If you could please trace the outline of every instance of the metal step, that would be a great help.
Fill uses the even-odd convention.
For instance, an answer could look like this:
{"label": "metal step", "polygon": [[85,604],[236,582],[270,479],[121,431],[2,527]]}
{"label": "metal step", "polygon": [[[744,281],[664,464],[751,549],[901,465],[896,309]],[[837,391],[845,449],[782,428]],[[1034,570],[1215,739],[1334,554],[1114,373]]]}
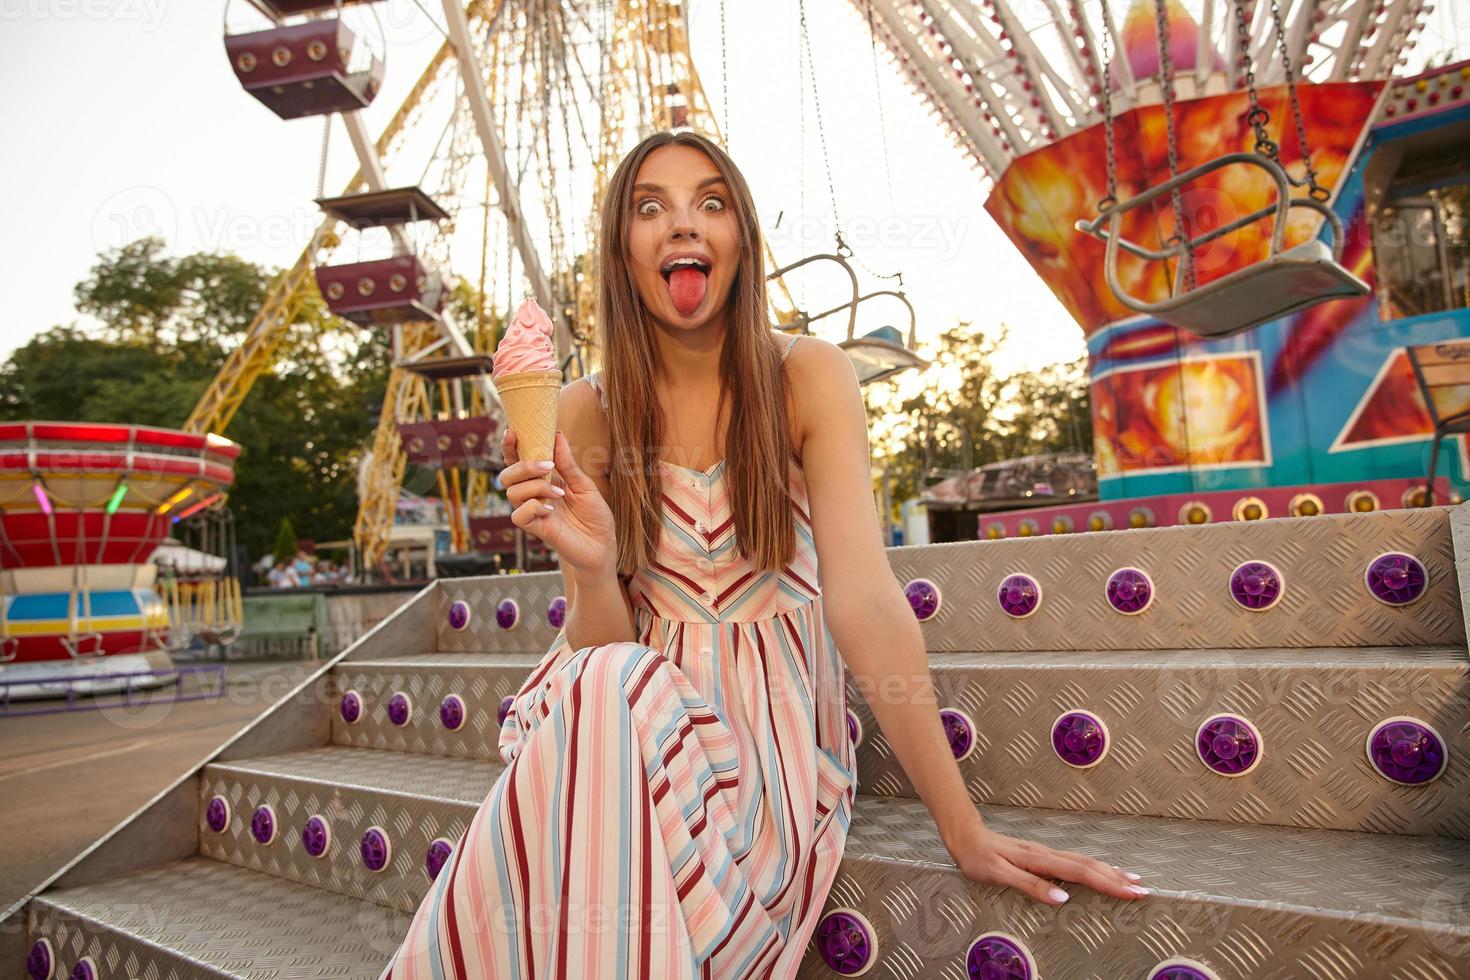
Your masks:
{"label": "metal step", "polygon": [[[960,764],[974,800],[984,803],[1405,834],[1470,837],[1470,761],[1459,748],[1458,733],[1470,729],[1470,659],[1452,647],[1374,648],[1056,652],[930,654],[940,707],[961,712],[973,733],[973,750]],[[498,762],[498,709],[540,658],[531,655],[438,653],[340,664],[336,673],[342,688],[356,690],[364,705],[360,720],[350,725],[334,712],[331,737],[339,744]],[[1366,745],[1369,732],[1384,719],[1407,716],[1425,719],[1448,741],[1449,763],[1441,777],[1416,787],[1392,783],[1370,765]],[[866,794],[912,797],[916,795],[881,732],[860,687],[850,677],[847,696],[863,737],[858,749],[859,789]],[[1261,761],[1246,775],[1222,777],[1205,766],[1194,745],[1202,722],[1225,712],[1254,723],[1262,739]],[[1081,709],[1101,719],[1107,734],[1107,753],[1089,769],[1066,764],[1052,745],[1052,728],[1062,715]],[[465,707],[463,728],[446,730],[437,707],[450,694],[459,694]],[[415,706],[406,725],[393,725],[385,706],[401,690]]]}
{"label": "metal step", "polygon": [[[95,977],[188,980],[207,977],[271,980],[284,977],[375,980],[409,928],[410,914],[200,857],[195,857],[81,886],[50,890],[30,901],[28,917],[28,954],[43,937],[53,948],[54,977],[68,977],[82,956],[92,957]],[[7,968],[5,976],[26,976],[18,962]]]}
{"label": "metal step", "polygon": [[[408,912],[415,910],[432,880],[427,865],[431,844],[440,839],[453,847],[504,768],[499,763],[333,745],[311,750],[206,765],[202,774],[198,852],[205,857]],[[388,847],[382,870],[371,870],[363,853],[363,840],[374,828]],[[312,817],[320,817],[330,834],[325,850],[316,857],[307,848],[303,833]],[[256,811],[269,806],[276,834],[263,844],[254,836]],[[218,832],[210,824],[210,801],[220,796],[230,808],[226,825]]]}
{"label": "metal step", "polygon": [[[1470,665],[1462,648],[1415,648],[1210,650],[930,654],[939,707],[962,711],[973,731],[973,750],[959,765],[976,802],[1248,823],[1470,838],[1470,764],[1463,733],[1470,730]],[[1400,785],[1384,777],[1368,762],[1367,737],[1379,722],[1404,715],[1424,719],[1445,739],[1450,761],[1440,777],[1419,785]],[[1196,736],[1205,720],[1222,713],[1242,716],[1258,729],[1263,750],[1256,766],[1243,775],[1221,776],[1206,766],[1196,748]],[[864,732],[856,757],[862,792],[911,798],[916,794],[853,682],[847,696]],[[1085,709],[1103,722],[1108,750],[1090,769],[1068,765],[1053,746],[1052,729],[1064,713]]]}
{"label": "metal step", "polygon": [[[1074,886],[1069,903],[1053,910],[1014,893],[970,882],[955,868],[920,801],[863,795],[857,801],[844,859],[824,913],[855,909],[871,925],[875,976],[962,978],[968,945],[979,935],[999,930],[1027,945],[1043,976],[1071,980],[1141,978],[1160,960],[1183,955],[1204,963],[1229,980],[1292,977],[1459,977],[1470,971],[1470,927],[1461,908],[1470,871],[1470,843],[1456,841],[998,807],[983,810],[991,828],[1058,847],[1078,850],[1142,874],[1152,896],[1129,904]],[[49,938],[64,972],[84,953],[110,974],[168,977],[376,977],[407,930],[411,914],[198,856],[102,882],[47,892],[30,904],[29,939]],[[799,976],[827,980],[835,975],[819,956],[820,924]],[[379,790],[344,786],[344,801]],[[479,801],[457,803],[467,819]]]}
{"label": "metal step", "polygon": [[[966,951],[978,936],[997,930],[1023,942],[1034,956],[1037,976],[1067,980],[1144,980],[1153,966],[1175,956],[1206,963],[1223,980],[1302,978],[1412,978],[1423,980],[1470,976],[1470,924],[1463,907],[1470,884],[1470,843],[1446,840],[1002,807],[982,808],[989,827],[1004,833],[1088,854],[1142,875],[1150,897],[1127,903],[1072,885],[1070,900],[1058,909],[1040,905],[1013,891],[974,884],[955,868],[922,802],[906,799],[858,796],[843,862],[824,909],[824,922],[839,909],[856,909],[871,924],[876,951],[868,976],[965,980]],[[811,980],[829,980],[836,975],[818,954],[827,931],[820,922],[798,976]]]}
{"label": "metal step", "polygon": [[[490,654],[423,654],[339,663],[334,678],[341,692],[356,691],[363,707],[357,721],[349,725],[340,709],[332,711],[332,740],[335,744],[499,762],[498,746],[501,701],[515,693],[542,655],[502,653]],[[446,729],[439,708],[449,695],[458,695],[464,707],[462,724],[458,730]],[[387,709],[391,698],[402,691],[413,705],[406,724],[395,725]]]}

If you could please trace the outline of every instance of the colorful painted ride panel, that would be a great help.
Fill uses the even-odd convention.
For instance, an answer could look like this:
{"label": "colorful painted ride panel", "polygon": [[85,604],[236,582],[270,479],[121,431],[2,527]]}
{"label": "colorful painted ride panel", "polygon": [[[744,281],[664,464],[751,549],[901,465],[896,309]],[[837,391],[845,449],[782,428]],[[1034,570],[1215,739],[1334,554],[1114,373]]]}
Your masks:
{"label": "colorful painted ride panel", "polygon": [[[1098,203],[1107,193],[1105,126],[1097,124],[1017,159],[1001,177],[984,206],[1089,337],[1105,325],[1131,315],[1111,294],[1105,282],[1104,243],[1075,229],[1076,220],[1096,218]],[[1382,88],[1381,82],[1351,82],[1299,87],[1318,182],[1335,190],[1354,156]],[[1180,172],[1232,152],[1250,152],[1255,138],[1244,117],[1250,106],[1246,92],[1232,92],[1179,102],[1176,109]],[[1169,178],[1165,115],[1161,105],[1146,105],[1121,114],[1114,120],[1117,196],[1124,201]],[[1275,200],[1272,182],[1259,169],[1234,165],[1211,174],[1181,190],[1184,209],[1199,230],[1224,225]],[[1209,243],[1195,257],[1200,283],[1208,282],[1260,260],[1268,253],[1270,222],[1261,221]],[[1261,91],[1261,105],[1272,114],[1268,127],[1290,176],[1301,177],[1303,169],[1284,86]],[[1119,258],[1119,283],[1140,300],[1155,302],[1169,297],[1169,277],[1163,265],[1124,255]],[[1125,239],[1158,249],[1173,233],[1173,217],[1167,203],[1151,212],[1144,208],[1127,214],[1122,225]],[[1316,231],[1314,222],[1302,220],[1288,227],[1286,246],[1299,244]]]}
{"label": "colorful painted ride panel", "polygon": [[[1269,516],[1282,516],[1301,493],[1320,497],[1325,512],[1344,512],[1353,491],[1366,490],[1380,507],[1420,503],[1434,426],[1404,351],[1410,346],[1470,336],[1470,310],[1462,308],[1405,317],[1375,295],[1326,303],[1226,339],[1206,339],[1145,317],[1120,319],[1122,311],[1103,285],[1102,244],[1070,229],[1073,218],[1090,216],[1105,188],[1101,125],[1016,161],[986,205],[1087,333],[1100,506],[1113,526],[1124,527],[1141,507],[1157,526],[1183,522],[1179,510],[1194,500],[1210,501],[1211,520],[1229,519],[1242,499],[1267,497]],[[1406,139],[1432,128],[1465,125],[1470,119],[1470,99],[1463,98],[1465,66],[1452,66],[1393,84],[1355,158],[1352,154],[1379,92],[1378,83],[1304,86],[1301,94],[1315,162],[1347,231],[1342,265],[1376,286],[1371,229],[1365,216],[1365,184],[1376,186]],[[1239,148],[1251,135],[1241,118],[1245,96],[1235,92],[1179,105],[1184,166]],[[1156,107],[1134,110],[1119,121],[1120,198],[1166,176],[1161,111]],[[1086,528],[1093,513],[1083,508],[1049,508],[1045,512],[981,515],[980,537],[1028,534]],[[1437,500],[1470,494],[1470,453],[1464,437],[1450,437],[1440,449]],[[1249,234],[1222,252],[1202,255],[1202,281],[1235,269],[1263,255],[1264,237]],[[1129,259],[1122,266],[1137,294],[1161,299],[1169,288],[1164,273]],[[1291,117],[1273,91],[1272,123],[1290,172],[1300,173],[1297,139],[1280,125]],[[1235,203],[1220,218],[1254,209],[1253,187],[1224,186],[1207,190]],[[1470,384],[1435,392],[1440,416],[1470,408]],[[1130,229],[1127,234],[1152,247],[1172,222],[1167,201],[1157,214],[1158,230]],[[1424,90],[1445,92],[1432,115],[1422,94],[1411,118],[1407,99]],[[1186,208],[1207,208],[1213,199],[1186,195]]]}

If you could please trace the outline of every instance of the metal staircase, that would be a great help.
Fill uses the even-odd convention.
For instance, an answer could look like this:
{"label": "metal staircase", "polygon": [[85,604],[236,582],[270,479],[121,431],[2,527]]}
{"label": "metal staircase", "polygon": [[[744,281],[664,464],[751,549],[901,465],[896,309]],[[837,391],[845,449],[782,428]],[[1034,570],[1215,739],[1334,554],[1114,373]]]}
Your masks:
{"label": "metal staircase", "polygon": [[[1076,887],[1060,909],[966,881],[954,867],[857,691],[849,688],[861,781],[845,858],[802,969],[801,977],[966,978],[1388,978],[1442,980],[1470,975],[1470,694],[1461,568],[1470,569],[1470,506],[890,549],[888,558],[922,625],[953,746],[972,794],[996,829],[1094,855],[1143,875],[1151,897],[1127,904]],[[7,914],[0,935],[9,975],[77,978],[378,977],[431,881],[498,775],[498,709],[557,634],[559,573],[437,581]]]}

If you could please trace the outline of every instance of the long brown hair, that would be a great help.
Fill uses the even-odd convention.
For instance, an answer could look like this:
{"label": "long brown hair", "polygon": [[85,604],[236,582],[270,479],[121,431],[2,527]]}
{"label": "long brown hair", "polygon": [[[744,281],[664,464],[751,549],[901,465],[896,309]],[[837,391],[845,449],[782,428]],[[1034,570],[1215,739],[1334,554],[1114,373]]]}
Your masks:
{"label": "long brown hair", "polygon": [[762,570],[779,570],[791,561],[794,551],[794,529],[787,476],[794,449],[788,425],[789,409],[780,348],[769,321],[761,233],[748,183],[730,157],[710,139],[691,131],[658,131],[644,138],[619,164],[606,191],[600,229],[600,280],[597,303],[611,447],[609,504],[616,520],[619,573],[629,575],[652,562],[662,530],[661,450],[665,426],[653,383],[657,352],[650,318],[627,264],[627,228],[632,209],[632,184],[649,152],[673,143],[701,150],[721,173],[730,191],[739,229],[739,263],[728,300],[728,327],[720,355],[721,388],[716,416],[729,399],[729,427],[725,437],[724,476],[730,491],[739,553]]}

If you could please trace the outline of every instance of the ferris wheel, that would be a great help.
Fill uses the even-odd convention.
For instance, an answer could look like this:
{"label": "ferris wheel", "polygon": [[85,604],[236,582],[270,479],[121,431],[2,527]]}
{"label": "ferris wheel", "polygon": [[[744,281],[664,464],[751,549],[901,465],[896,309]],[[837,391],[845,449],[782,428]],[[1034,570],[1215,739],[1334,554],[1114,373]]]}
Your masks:
{"label": "ferris wheel", "polygon": [[[391,330],[393,363],[378,428],[359,475],[360,509],[354,533],[364,565],[374,566],[385,547],[407,464],[428,468],[445,503],[455,552],[490,544],[496,530],[473,519],[485,511],[503,422],[489,373],[495,330],[528,291],[552,315],[560,366],[572,379],[582,374],[595,326],[596,219],[607,181],[624,152],[651,130],[691,127],[720,142],[719,129],[690,55],[684,4],[670,0],[572,0],[553,4],[487,0],[445,0],[432,18],[443,42],[378,140],[370,138],[360,112],[378,99],[389,64],[374,0],[239,0],[226,11],[226,53],[244,90],[284,120],[324,119],[322,173],[333,133],[344,129],[359,168],[342,193],[317,195],[324,221],[292,269],[284,276],[185,425],[190,431],[222,431],[272,355],[300,305],[317,289],[332,312],[366,329]],[[846,335],[836,335],[866,381],[917,366],[913,310],[901,288],[862,293],[841,242],[835,252],[780,266],[766,244],[771,322],[791,332],[847,320]],[[851,290],[815,314],[800,310],[783,282],[785,273],[818,259],[844,267]],[[854,310],[878,299],[906,305],[907,323],[858,336]]]}

